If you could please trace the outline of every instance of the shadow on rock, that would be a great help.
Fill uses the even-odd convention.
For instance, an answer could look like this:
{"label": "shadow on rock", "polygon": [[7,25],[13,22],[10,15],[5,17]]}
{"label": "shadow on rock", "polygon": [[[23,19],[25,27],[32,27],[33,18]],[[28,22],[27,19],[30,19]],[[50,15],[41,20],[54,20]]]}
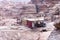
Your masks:
{"label": "shadow on rock", "polygon": [[57,29],[53,30],[48,38],[48,40],[60,40],[60,30],[55,30]]}

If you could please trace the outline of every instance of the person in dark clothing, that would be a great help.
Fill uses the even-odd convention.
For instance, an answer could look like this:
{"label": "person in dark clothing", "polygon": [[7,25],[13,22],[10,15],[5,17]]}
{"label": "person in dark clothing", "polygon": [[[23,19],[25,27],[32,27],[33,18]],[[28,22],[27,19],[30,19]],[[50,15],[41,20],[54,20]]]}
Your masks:
{"label": "person in dark clothing", "polygon": [[45,27],[46,25],[44,22],[40,22],[40,27]]}
{"label": "person in dark clothing", "polygon": [[35,27],[39,27],[39,25],[37,21],[35,24]]}
{"label": "person in dark clothing", "polygon": [[47,25],[43,22],[36,22],[35,25],[35,27],[45,27]]}
{"label": "person in dark clothing", "polygon": [[35,24],[35,27],[40,27],[40,22],[37,21]]}

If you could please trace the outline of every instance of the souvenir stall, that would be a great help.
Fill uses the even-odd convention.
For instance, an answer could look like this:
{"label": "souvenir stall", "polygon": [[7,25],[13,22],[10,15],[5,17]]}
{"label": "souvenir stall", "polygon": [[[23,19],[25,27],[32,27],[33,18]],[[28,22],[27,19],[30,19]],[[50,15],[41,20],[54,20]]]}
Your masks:
{"label": "souvenir stall", "polygon": [[24,25],[30,28],[34,27],[34,25],[36,22],[37,21],[41,21],[45,19],[42,17],[38,17],[40,18],[24,18],[25,22],[26,23],[22,22],[24,23],[22,24],[26,24]]}

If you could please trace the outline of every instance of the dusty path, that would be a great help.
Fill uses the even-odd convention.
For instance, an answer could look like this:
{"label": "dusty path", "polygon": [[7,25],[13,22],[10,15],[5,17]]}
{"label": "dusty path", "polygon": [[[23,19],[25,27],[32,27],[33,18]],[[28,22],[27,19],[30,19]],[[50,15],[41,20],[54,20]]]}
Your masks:
{"label": "dusty path", "polygon": [[[0,40],[47,40],[51,32],[54,31],[51,29],[55,27],[52,27],[52,25],[53,24],[49,23],[46,28],[39,28],[32,30],[28,28],[21,27],[19,28],[18,26],[18,30],[14,29],[17,27],[12,27],[12,29],[11,29],[8,27],[3,28],[5,27],[1,28],[0,29],[1,29],[0,32]],[[41,29],[46,29],[49,30],[45,32],[41,32]],[[49,26],[49,27],[48,28],[48,26]],[[5,28],[6,28],[6,29],[5,30]]]}

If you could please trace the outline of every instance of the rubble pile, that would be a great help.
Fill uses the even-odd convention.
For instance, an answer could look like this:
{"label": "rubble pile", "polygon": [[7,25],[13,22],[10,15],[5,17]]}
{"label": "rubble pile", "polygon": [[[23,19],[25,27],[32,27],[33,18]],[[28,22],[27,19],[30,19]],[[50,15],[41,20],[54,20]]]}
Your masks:
{"label": "rubble pile", "polygon": [[0,26],[14,26],[12,25],[16,24],[17,21],[15,20],[17,19],[13,19],[1,17],[0,20]]}
{"label": "rubble pile", "polygon": [[53,25],[58,29],[60,29],[60,22],[59,22],[55,24]]}
{"label": "rubble pile", "polygon": [[[5,1],[3,1],[3,3],[2,2],[0,2],[1,3],[0,10],[1,12],[0,12],[0,16],[3,16],[7,18],[16,18],[17,19],[17,16],[19,19],[22,19],[23,17],[37,17],[38,15],[39,17],[43,16],[43,17],[45,17],[46,20],[51,20],[54,19],[53,15],[56,12],[56,9],[57,9],[57,4],[59,4],[59,2],[57,4],[55,3],[52,4],[52,3],[48,3],[48,2],[46,2],[42,4],[41,3],[36,6],[35,4],[22,4],[22,3],[13,3],[13,2],[8,2],[8,1],[6,1],[7,3],[5,3]],[[43,15],[40,13],[43,12]],[[38,13],[37,13],[37,9],[38,9]],[[31,14],[32,16],[30,16]],[[59,6],[58,7],[59,8]],[[54,7],[56,7],[54,8]],[[2,14],[2,13],[4,13]],[[37,14],[35,15],[35,14]],[[47,18],[47,17],[49,17]],[[48,4],[47,3],[48,3]],[[4,5],[5,5],[5,6]],[[4,7],[3,7],[4,6]],[[37,8],[36,7],[37,7]],[[29,15],[29,16],[28,15]],[[53,17],[53,18],[52,18]],[[49,19],[48,19],[49,18]]]}

